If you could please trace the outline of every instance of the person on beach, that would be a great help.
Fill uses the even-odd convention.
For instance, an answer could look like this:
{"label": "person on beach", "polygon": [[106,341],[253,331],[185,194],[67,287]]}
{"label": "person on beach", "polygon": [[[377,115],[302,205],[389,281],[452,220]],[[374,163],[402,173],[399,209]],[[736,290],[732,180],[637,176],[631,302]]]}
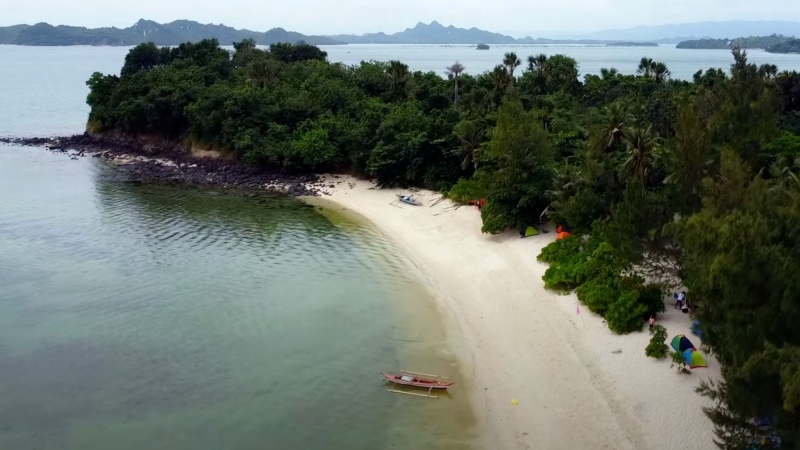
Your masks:
{"label": "person on beach", "polygon": [[653,332],[653,328],[655,324],[655,319],[653,315],[651,315],[651,316],[648,322],[649,322],[649,328],[651,335]]}
{"label": "person on beach", "polygon": [[685,292],[681,292],[680,294],[675,294],[676,302],[674,309],[682,309],[684,300],[685,298]]}

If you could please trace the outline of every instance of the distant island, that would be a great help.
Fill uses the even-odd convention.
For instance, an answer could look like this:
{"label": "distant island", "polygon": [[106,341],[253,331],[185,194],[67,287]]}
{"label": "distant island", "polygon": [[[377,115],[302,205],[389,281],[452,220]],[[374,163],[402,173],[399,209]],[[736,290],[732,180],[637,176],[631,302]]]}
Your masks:
{"label": "distant island", "polygon": [[613,42],[605,45],[611,47],[658,47],[659,44],[652,42]]}
{"label": "distant island", "polygon": [[490,48],[491,47],[485,44],[478,44],[476,48],[478,50],[489,50]]}
{"label": "distant island", "polygon": [[[216,39],[225,45],[246,39],[253,39],[260,45],[303,42],[314,45],[367,44],[449,44],[472,45],[479,43],[486,45],[520,44],[535,45],[583,44],[597,45],[614,44],[620,40],[533,38],[529,36],[517,39],[511,36],[473,28],[468,29],[442,25],[435,20],[429,24],[419,23],[414,27],[392,34],[380,32],[360,35],[346,34],[327,36],[306,35],[281,28],[274,28],[265,32],[237,29],[225,25],[203,24],[194,21],[180,20],[163,24],[141,18],[136,24],[127,28],[89,28],[63,25],[55,26],[46,23],[16,25],[0,28],[0,44],[39,46],[91,45],[96,46],[130,46],[148,42],[163,46],[173,46],[186,42],[198,42],[204,39]],[[653,46],[653,42],[640,42],[636,40],[625,40],[626,46]]]}
{"label": "distant island", "polygon": [[675,48],[684,49],[711,49],[728,50],[736,46],[745,49],[762,49],[772,53],[791,53],[798,52],[797,44],[798,40],[788,36],[773,34],[769,36],[754,36],[731,39],[709,39],[689,40],[681,42]]}
{"label": "distant island", "polygon": [[130,46],[152,41],[157,45],[176,45],[186,42],[197,42],[203,39],[216,38],[219,42],[228,44],[245,39],[254,39],[258,45],[267,45],[281,42],[290,43],[303,42],[315,45],[336,45],[345,43],[326,37],[305,35],[280,28],[274,28],[265,32],[258,32],[244,29],[240,30],[223,25],[205,24],[187,20],[180,20],[164,24],[160,24],[149,20],[141,19],[129,28],[90,28],[60,25],[56,27],[46,23],[38,23],[34,25],[16,25],[8,27],[0,27],[0,44],[39,46],[58,46],[81,45],[104,46]]}

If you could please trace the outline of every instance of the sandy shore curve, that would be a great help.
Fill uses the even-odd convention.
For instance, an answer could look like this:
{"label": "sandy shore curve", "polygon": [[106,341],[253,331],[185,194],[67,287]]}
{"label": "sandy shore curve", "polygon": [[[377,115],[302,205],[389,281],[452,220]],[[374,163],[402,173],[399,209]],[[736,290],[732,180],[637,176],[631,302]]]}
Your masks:
{"label": "sandy shore curve", "polygon": [[[712,449],[713,427],[701,410],[709,403],[693,391],[702,378],[719,378],[719,367],[713,357],[707,357],[709,368],[679,376],[666,360],[655,360],[644,355],[650,334],[644,332],[621,336],[611,333],[601,318],[583,309],[576,315],[576,297],[547,291],[541,278],[547,266],[535,260],[541,249],[555,238],[555,232],[522,239],[514,233],[492,236],[482,234],[480,214],[476,207],[456,207],[436,193],[421,190],[414,195],[424,206],[396,204],[396,194],[409,191],[376,188],[372,182],[342,176],[330,177],[323,185],[331,185],[327,198],[369,219],[407,254],[437,301],[448,328],[449,338],[463,368],[467,391],[480,425],[485,449]],[[689,333],[690,318],[670,308],[658,320],[672,335],[685,334],[699,346],[699,339]]]}

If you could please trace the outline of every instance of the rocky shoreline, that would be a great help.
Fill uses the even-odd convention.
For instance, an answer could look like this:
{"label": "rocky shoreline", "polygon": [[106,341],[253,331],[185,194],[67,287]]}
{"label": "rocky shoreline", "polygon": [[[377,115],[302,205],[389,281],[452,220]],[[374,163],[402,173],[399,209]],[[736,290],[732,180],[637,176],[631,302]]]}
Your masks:
{"label": "rocky shoreline", "polygon": [[188,150],[177,144],[161,147],[150,145],[134,138],[117,138],[99,137],[86,133],[81,135],[47,138],[0,138],[0,144],[9,144],[33,147],[42,147],[51,151],[63,153],[73,159],[89,156],[108,160],[127,172],[134,180],[142,181],[178,183],[226,187],[266,189],[292,196],[319,196],[327,193],[326,190],[335,186],[323,184],[323,178],[314,174],[295,175],[253,168],[234,160],[217,158],[195,158]]}

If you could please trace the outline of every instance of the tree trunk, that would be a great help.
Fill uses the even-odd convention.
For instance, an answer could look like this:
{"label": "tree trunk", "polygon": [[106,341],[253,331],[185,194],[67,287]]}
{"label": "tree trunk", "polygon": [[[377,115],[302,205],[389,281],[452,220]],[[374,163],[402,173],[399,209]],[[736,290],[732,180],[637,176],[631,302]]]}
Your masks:
{"label": "tree trunk", "polygon": [[454,105],[457,105],[458,101],[458,76],[455,76],[455,84],[454,101]]}

